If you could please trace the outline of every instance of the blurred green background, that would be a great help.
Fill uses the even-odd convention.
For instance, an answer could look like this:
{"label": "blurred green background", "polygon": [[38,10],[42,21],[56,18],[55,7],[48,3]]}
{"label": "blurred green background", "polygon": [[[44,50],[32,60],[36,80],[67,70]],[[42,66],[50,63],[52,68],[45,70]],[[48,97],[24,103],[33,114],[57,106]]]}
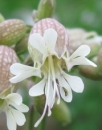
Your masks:
{"label": "blurred green background", "polygon": [[[102,34],[102,0],[56,0],[56,4],[55,17],[60,20],[61,23],[68,27],[82,27],[88,30],[95,30],[99,33]],[[23,19],[27,21],[29,21],[31,20],[31,16],[32,10],[37,9],[37,6],[39,2],[39,0],[16,0],[18,1],[10,0],[0,0],[0,12],[4,15],[6,19],[9,18],[18,18]]]}
{"label": "blurred green background", "polygon": [[[73,93],[73,97],[74,97],[72,102],[68,104],[72,114],[72,122],[67,126],[62,129],[64,130],[102,130],[102,81],[95,81],[87,79],[83,77],[82,78],[85,83],[85,89],[83,93],[79,94]],[[99,35],[102,35],[102,0],[56,0],[56,6],[55,13],[54,17],[58,19],[61,23],[67,27],[71,28],[80,27],[85,29],[89,31],[93,30],[97,31]],[[39,0],[0,0],[0,13],[4,14],[5,19],[16,18],[22,19],[23,20],[27,23],[29,24],[33,24],[32,15],[32,10],[37,9],[37,7]],[[47,127],[47,130],[54,129],[54,127],[51,127],[51,126],[55,125],[55,130],[61,130],[62,128],[60,124],[58,123],[56,124],[51,124],[49,129]]]}

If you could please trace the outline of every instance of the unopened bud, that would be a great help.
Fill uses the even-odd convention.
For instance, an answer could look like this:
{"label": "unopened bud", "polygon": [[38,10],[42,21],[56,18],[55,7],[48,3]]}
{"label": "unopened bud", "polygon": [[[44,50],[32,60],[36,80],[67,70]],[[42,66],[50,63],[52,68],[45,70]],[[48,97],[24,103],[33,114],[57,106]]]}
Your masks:
{"label": "unopened bud", "polygon": [[37,21],[42,20],[40,19],[52,17],[55,6],[55,0],[40,0],[39,6],[38,7],[37,14],[34,20]]}
{"label": "unopened bud", "polygon": [[0,23],[4,21],[4,18],[2,14],[0,14]]}
{"label": "unopened bud", "polygon": [[10,47],[5,46],[1,45],[0,48],[0,93],[1,93],[11,86],[11,84],[9,80],[12,76],[12,74],[10,72],[10,66],[14,63],[18,61],[16,54]]}
{"label": "unopened bud", "polygon": [[0,24],[0,44],[7,45],[9,46],[16,43],[25,35],[26,31],[26,26],[24,22],[20,20],[16,19],[12,19],[10,20],[6,20]]}
{"label": "unopened bud", "polygon": [[66,125],[71,122],[71,113],[68,107],[65,102],[64,103],[61,99],[59,106],[58,104],[55,104],[52,110],[52,116],[59,122],[63,125],[65,126]]}
{"label": "unopened bud", "polygon": [[92,66],[81,66],[79,69],[80,73],[87,78],[95,80],[102,80],[102,75],[100,73],[98,69],[98,66],[97,68]]}

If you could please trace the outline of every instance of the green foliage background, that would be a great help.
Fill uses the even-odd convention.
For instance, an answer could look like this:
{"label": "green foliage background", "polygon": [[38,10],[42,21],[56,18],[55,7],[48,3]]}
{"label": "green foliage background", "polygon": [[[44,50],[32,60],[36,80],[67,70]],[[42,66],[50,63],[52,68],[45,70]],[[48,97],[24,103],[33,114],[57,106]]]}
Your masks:
{"label": "green foliage background", "polygon": [[[81,94],[79,94],[73,93],[73,100],[70,104],[69,102],[68,105],[71,111],[72,115],[72,122],[67,126],[63,128],[63,130],[102,130],[102,81],[95,81],[87,79],[83,77],[82,76],[84,83],[85,81],[85,89],[83,93]],[[55,18],[56,18],[64,25],[69,28],[81,27],[89,31],[94,30],[98,32],[100,36],[101,34],[102,36],[102,0],[56,0]],[[32,10],[37,9],[37,6],[39,1],[37,0],[0,0],[0,12],[4,15],[5,19],[12,18],[19,18],[23,20],[28,20],[25,22],[28,22],[31,17]],[[62,129],[59,123],[57,123],[55,130],[57,129],[58,130]],[[51,126],[49,129],[50,130]]]}

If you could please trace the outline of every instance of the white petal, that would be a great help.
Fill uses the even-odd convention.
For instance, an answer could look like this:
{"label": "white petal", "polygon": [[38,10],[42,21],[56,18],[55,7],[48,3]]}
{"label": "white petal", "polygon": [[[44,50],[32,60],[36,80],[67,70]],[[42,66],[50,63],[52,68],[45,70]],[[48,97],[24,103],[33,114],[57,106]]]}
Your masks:
{"label": "white petal", "polygon": [[47,51],[45,46],[45,42],[43,38],[40,34],[36,33],[32,34],[31,34],[29,38],[29,42],[32,46],[32,48],[33,46],[35,50],[36,49],[41,53],[46,55],[46,51]]}
{"label": "white petal", "polygon": [[[62,97],[64,101],[69,102],[73,101],[72,100],[72,93],[71,89],[69,85],[66,81],[62,76],[58,76],[58,78],[57,76],[60,88],[60,92],[61,96]],[[64,88],[67,92],[67,95],[64,90]]]}
{"label": "white petal", "polygon": [[18,105],[14,103],[10,103],[11,105],[19,111],[22,112],[28,112],[29,110],[28,106],[26,106],[26,105],[22,103],[23,104]]}
{"label": "white petal", "polygon": [[34,67],[29,66],[18,63],[14,63],[12,66],[11,64],[10,71],[12,74],[17,75],[25,71],[33,70],[32,71],[34,70]]}
{"label": "white petal", "polygon": [[9,130],[16,130],[16,126],[17,128],[16,123],[16,122],[14,118],[10,109],[6,110],[8,111],[5,111],[7,118],[7,126]]}
{"label": "white petal", "polygon": [[87,56],[90,52],[90,47],[87,45],[82,45],[70,56],[73,58],[75,58],[79,56]]}
{"label": "white petal", "polygon": [[16,93],[12,93],[8,95],[5,97],[6,101],[7,99],[9,103],[13,102],[11,103],[17,103],[15,104],[20,105],[22,103],[22,99],[21,95],[20,95]]}
{"label": "white petal", "polygon": [[78,92],[76,93],[80,93],[83,92],[84,88],[84,85],[82,79],[76,76],[71,76],[67,74],[64,72],[63,74],[65,79],[66,79],[73,91]]}
{"label": "white petal", "polygon": [[50,51],[51,52],[53,53],[55,51],[55,47],[57,40],[57,36],[58,36],[56,31],[54,29],[50,28],[46,30],[44,34],[44,37],[46,45]]}
{"label": "white petal", "polygon": [[26,71],[20,73],[16,76],[10,79],[10,82],[13,83],[17,83],[32,76],[36,76],[41,77],[40,70],[41,69],[35,70],[33,69],[35,68],[31,69],[33,68],[29,69],[30,70]]}
{"label": "white petal", "polygon": [[31,88],[29,91],[29,95],[32,96],[38,96],[44,94],[44,89],[46,81],[44,77],[43,80],[42,80]]}
{"label": "white petal", "polygon": [[78,65],[91,65],[95,67],[97,67],[97,65],[91,61],[84,57],[80,57],[73,59],[70,61],[69,60],[68,69],[69,71],[73,66]]}
{"label": "white petal", "polygon": [[12,108],[11,109],[12,113],[15,119],[16,123],[20,126],[24,125],[24,124],[26,120],[26,119],[23,113],[20,112]]}

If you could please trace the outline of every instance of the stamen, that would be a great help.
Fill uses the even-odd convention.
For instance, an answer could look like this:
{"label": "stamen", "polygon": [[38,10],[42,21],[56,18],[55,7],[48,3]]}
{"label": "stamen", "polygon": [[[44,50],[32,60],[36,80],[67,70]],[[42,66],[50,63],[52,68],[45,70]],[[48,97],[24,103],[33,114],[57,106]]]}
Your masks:
{"label": "stamen", "polygon": [[45,104],[45,105],[42,116],[40,118],[35,124],[34,127],[37,127],[40,123],[44,117],[46,113],[47,107],[47,100]]}
{"label": "stamen", "polygon": [[50,107],[48,107],[48,116],[50,116],[52,112],[51,111]]}
{"label": "stamen", "polygon": [[[49,70],[48,81],[49,82],[47,82],[45,87],[47,88],[46,97],[46,101],[45,105],[42,116],[40,118],[35,124],[34,127],[37,127],[40,123],[44,117],[46,113],[48,104],[49,91],[50,87],[50,72]],[[48,111],[48,116],[52,115],[51,114],[51,111]],[[49,67],[50,69],[50,66]]]}
{"label": "stamen", "polygon": [[57,94],[58,100],[57,99],[57,104],[61,103],[60,102],[60,96],[59,92],[56,81],[55,72],[53,61],[52,57],[50,55],[49,60],[49,62],[51,66],[52,79],[53,79],[54,84],[54,88],[53,101],[55,97],[55,94]]}
{"label": "stamen", "polygon": [[58,99],[57,102],[58,105],[60,102],[60,96],[58,88],[56,84],[55,78],[54,80],[54,85]]}
{"label": "stamen", "polygon": [[54,88],[52,99],[51,109],[52,108],[54,103],[55,99],[56,90],[54,86],[53,90]]}

